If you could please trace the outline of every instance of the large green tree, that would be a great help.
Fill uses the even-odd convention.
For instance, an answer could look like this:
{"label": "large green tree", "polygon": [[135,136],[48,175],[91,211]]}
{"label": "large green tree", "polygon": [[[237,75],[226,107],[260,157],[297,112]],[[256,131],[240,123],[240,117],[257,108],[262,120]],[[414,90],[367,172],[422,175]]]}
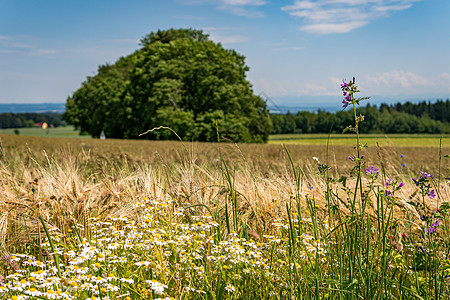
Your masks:
{"label": "large green tree", "polygon": [[[213,43],[203,31],[188,29],[171,29],[150,34],[142,39],[141,44],[142,48],[130,55],[119,59],[115,64],[100,66],[97,75],[88,78],[76,92],[67,100],[65,118],[70,123],[83,131],[97,137],[103,129],[107,137],[122,138],[138,138],[140,134],[150,129],[160,126],[170,127],[186,140],[217,141],[217,134],[235,142],[266,142],[272,126],[265,101],[253,94],[251,84],[245,79],[248,68],[245,64],[245,58],[234,51],[225,49],[219,44]],[[171,139],[175,138],[172,132],[167,130],[156,130],[142,137],[150,139]]]}

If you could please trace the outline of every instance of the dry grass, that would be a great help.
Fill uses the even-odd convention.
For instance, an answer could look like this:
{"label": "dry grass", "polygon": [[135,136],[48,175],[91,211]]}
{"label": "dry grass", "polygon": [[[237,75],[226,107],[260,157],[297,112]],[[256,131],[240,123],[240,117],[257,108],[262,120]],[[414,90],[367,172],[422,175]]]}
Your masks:
{"label": "dry grass", "polygon": [[[295,197],[296,191],[292,172],[286,151],[279,145],[247,145],[163,142],[107,140],[82,140],[11,136],[1,136],[2,146],[0,173],[0,242],[4,251],[14,251],[25,244],[29,245],[42,238],[42,229],[39,225],[37,215],[41,216],[63,232],[76,223],[87,225],[90,217],[125,216],[130,214],[132,204],[144,198],[157,197],[168,194],[189,204],[203,203],[215,213],[223,215],[226,201],[230,201],[229,188],[223,173],[222,156],[231,172],[233,185],[237,193],[237,209],[243,222],[260,235],[271,220],[285,214],[285,205]],[[414,217],[417,221],[421,213],[407,202],[418,198],[417,189],[411,180],[411,175],[416,176],[419,170],[435,174],[435,181],[438,185],[439,148],[415,148],[372,147],[364,151],[366,163],[385,170],[383,179],[392,178],[405,183],[404,188],[400,191],[396,210],[398,218]],[[317,204],[324,210],[325,201],[324,197],[325,179],[317,174],[313,156],[318,157],[322,163],[327,160],[325,146],[314,146],[289,145],[289,150],[301,175],[300,197],[314,196]],[[334,179],[349,172],[353,164],[347,157],[354,152],[351,146],[334,146],[328,150],[328,165],[332,167],[330,174]],[[442,180],[439,190],[439,201],[449,201],[450,192]],[[449,162],[444,159],[441,163],[441,174],[449,174]],[[338,185],[334,183],[334,191],[344,199],[346,197]],[[430,202],[426,204],[431,211],[438,203]],[[344,203],[335,203],[345,212]],[[205,213],[204,208],[198,207],[198,213]],[[450,152],[448,148],[443,148],[443,154]],[[408,167],[400,169],[403,161]],[[400,154],[404,154],[404,161],[400,159]]]}

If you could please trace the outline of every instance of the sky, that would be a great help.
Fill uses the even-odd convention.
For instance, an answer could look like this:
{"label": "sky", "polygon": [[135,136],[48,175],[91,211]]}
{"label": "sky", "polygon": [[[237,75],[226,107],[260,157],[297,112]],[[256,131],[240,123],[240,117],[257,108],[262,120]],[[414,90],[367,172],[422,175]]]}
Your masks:
{"label": "sky", "polygon": [[319,107],[327,102],[334,101],[339,104],[341,100],[340,82],[344,79],[349,80],[354,76],[361,91],[360,96],[372,96],[370,101],[375,104],[388,99],[403,101],[445,99],[450,98],[450,0],[160,0],[110,0],[106,1],[94,0],[0,0],[0,103],[20,103],[63,102],[79,88],[86,77],[95,75],[99,65],[110,63],[139,49],[140,39],[151,32],[172,28],[189,28],[200,29],[209,34],[211,39],[228,49],[233,49],[246,57],[246,63],[250,70],[247,75],[255,94],[263,93],[278,105]]}

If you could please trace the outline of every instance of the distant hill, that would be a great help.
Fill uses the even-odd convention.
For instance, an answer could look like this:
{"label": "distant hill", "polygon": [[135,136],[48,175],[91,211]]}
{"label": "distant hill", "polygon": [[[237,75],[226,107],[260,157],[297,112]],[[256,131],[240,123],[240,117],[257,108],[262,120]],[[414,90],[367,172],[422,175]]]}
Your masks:
{"label": "distant hill", "polygon": [[65,102],[63,103],[8,103],[4,104],[0,103],[0,113],[41,113],[46,112],[63,113],[65,110]]}

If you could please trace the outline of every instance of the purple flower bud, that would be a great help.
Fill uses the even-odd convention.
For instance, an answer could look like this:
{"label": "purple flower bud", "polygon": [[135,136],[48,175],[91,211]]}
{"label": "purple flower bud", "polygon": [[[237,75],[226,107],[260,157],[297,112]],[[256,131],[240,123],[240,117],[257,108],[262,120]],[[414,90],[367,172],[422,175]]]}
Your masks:
{"label": "purple flower bud", "polygon": [[341,89],[343,90],[347,88],[348,86],[348,85],[345,81],[345,79],[342,80]]}
{"label": "purple flower bud", "polygon": [[343,108],[346,108],[349,104],[349,103],[345,98],[342,102],[343,106]]}
{"label": "purple flower bud", "polygon": [[435,233],[437,229],[436,227],[430,227],[426,229],[426,233],[427,232],[431,234]]}
{"label": "purple flower bud", "polygon": [[437,227],[439,226],[441,220],[439,219],[437,219],[436,223],[433,223],[432,226]]}
{"label": "purple flower bud", "polygon": [[375,176],[379,174],[379,173],[378,169],[373,166],[370,166],[370,167],[366,169],[366,175],[375,175]]}
{"label": "purple flower bud", "polygon": [[434,176],[425,172],[420,171],[422,172],[420,172],[421,174],[420,178],[429,178]]}
{"label": "purple flower bud", "polygon": [[432,199],[434,199],[436,196],[435,191],[433,188],[429,193],[429,197]]}

